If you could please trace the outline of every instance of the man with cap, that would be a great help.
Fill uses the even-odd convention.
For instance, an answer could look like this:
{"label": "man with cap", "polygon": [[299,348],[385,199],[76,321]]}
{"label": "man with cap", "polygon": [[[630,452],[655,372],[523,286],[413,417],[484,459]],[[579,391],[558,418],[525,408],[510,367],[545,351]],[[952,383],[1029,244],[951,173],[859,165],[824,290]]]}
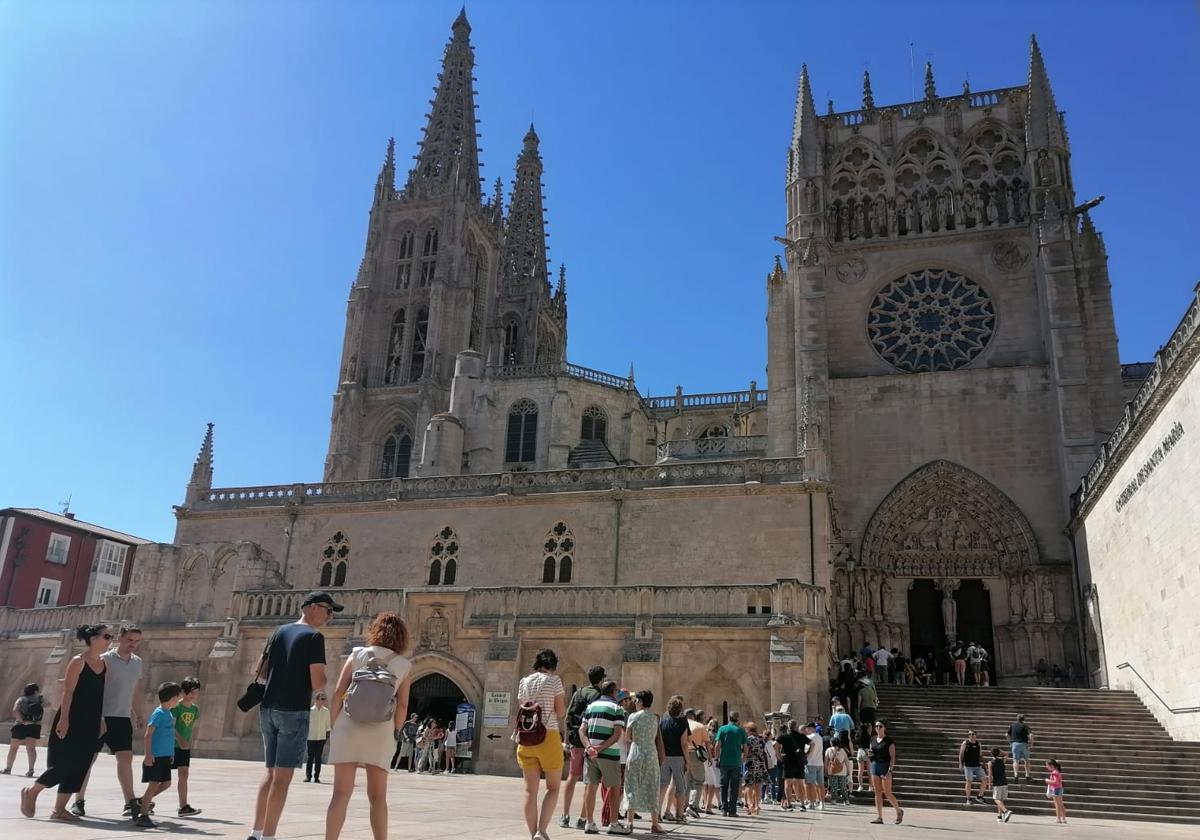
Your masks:
{"label": "man with cap", "polygon": [[301,616],[296,622],[279,627],[271,635],[256,668],[255,679],[265,682],[260,718],[267,772],[258,790],[251,840],[274,840],[293,774],[303,763],[306,754],[309,711],[313,692],[326,686],[325,640],[319,629],[329,622],[333,614],[344,610],[327,591],[310,592],[301,605]]}

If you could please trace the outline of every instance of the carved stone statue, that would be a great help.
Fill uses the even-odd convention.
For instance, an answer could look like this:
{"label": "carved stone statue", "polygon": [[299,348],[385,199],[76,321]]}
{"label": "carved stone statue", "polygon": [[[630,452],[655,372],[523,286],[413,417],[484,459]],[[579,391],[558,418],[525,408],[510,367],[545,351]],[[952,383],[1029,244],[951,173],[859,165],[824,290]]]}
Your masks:
{"label": "carved stone statue", "polygon": [[852,595],[851,614],[854,617],[859,617],[864,614],[865,598],[865,592],[861,576],[856,578],[853,585]]}
{"label": "carved stone statue", "polygon": [[886,620],[888,616],[888,605],[892,596],[892,588],[886,578],[881,582],[880,593],[880,615]]}
{"label": "carved stone statue", "polygon": [[872,577],[868,581],[868,591],[869,613],[870,617],[875,618],[880,617],[880,591],[878,579]]}
{"label": "carved stone statue", "polygon": [[425,621],[422,634],[422,646],[434,650],[446,650],[449,646],[449,622],[443,614],[440,607],[434,607],[432,613]]}
{"label": "carved stone statue", "polygon": [[938,225],[941,229],[945,229],[949,227],[949,218],[947,214],[948,206],[944,194],[938,194],[936,201],[936,216]]}
{"label": "carved stone statue", "polygon": [[919,203],[919,208],[921,228],[921,232],[926,233],[932,231],[932,223],[930,206],[930,202],[928,198],[922,198]]}
{"label": "carved stone statue", "polygon": [[1055,620],[1055,598],[1052,583],[1050,576],[1046,575],[1042,577],[1041,587],[1042,605],[1042,614],[1045,619],[1050,620]]}
{"label": "carved stone statue", "polygon": [[944,581],[942,587],[942,611],[946,637],[952,641],[957,639],[957,606],[953,594],[953,587],[950,581]]}
{"label": "carved stone statue", "polygon": [[839,209],[838,239],[848,239],[851,235],[850,214],[848,205],[844,204]]}
{"label": "carved stone statue", "polygon": [[1038,152],[1037,165],[1037,171],[1040,184],[1044,186],[1056,184],[1055,162],[1049,157],[1047,150],[1042,150]]}
{"label": "carved stone statue", "polygon": [[876,236],[885,237],[888,235],[888,216],[887,201],[885,197],[881,195],[876,198],[874,206],[875,213],[874,230]]}
{"label": "carved stone statue", "polygon": [[995,225],[998,223],[999,219],[997,204],[993,196],[986,204],[986,219],[989,226]]}
{"label": "carved stone statue", "polygon": [[962,201],[964,221],[975,222],[979,221],[977,196],[974,189],[970,187],[966,187],[963,191]]}
{"label": "carved stone statue", "polygon": [[905,204],[905,215],[906,233],[911,234],[917,232],[916,226],[917,200],[915,196]]}
{"label": "carved stone statue", "polygon": [[1012,220],[1011,214],[1009,213],[1007,205],[1007,191],[1003,183],[998,183],[992,194],[1000,216]]}
{"label": "carved stone statue", "polygon": [[1031,573],[1027,571],[1023,575],[1022,588],[1023,618],[1027,620],[1035,620],[1037,617],[1036,598],[1034,581]]}
{"label": "carved stone statue", "polygon": [[811,179],[806,182],[804,190],[805,204],[805,208],[806,212],[817,212],[819,209],[817,202],[817,190],[815,182]]}
{"label": "carved stone statue", "polygon": [[1010,617],[1010,623],[1016,624],[1020,621],[1021,615],[1021,609],[1022,593],[1020,579],[1016,574],[1009,577],[1008,586],[1008,597]]}
{"label": "carved stone statue", "polygon": [[852,235],[857,231],[857,236],[863,236],[867,235],[867,226],[865,208],[865,203],[861,201],[856,204],[854,224],[852,228]]}

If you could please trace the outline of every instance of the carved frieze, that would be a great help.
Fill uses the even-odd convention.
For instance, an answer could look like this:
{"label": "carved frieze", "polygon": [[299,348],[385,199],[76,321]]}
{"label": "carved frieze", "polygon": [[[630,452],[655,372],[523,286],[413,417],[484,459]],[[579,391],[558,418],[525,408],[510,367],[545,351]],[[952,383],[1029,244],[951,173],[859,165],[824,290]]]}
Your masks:
{"label": "carved frieze", "polygon": [[1025,244],[1015,240],[1008,240],[997,243],[993,246],[991,257],[995,266],[1001,270],[1010,272],[1020,270],[1027,262],[1031,253]]}

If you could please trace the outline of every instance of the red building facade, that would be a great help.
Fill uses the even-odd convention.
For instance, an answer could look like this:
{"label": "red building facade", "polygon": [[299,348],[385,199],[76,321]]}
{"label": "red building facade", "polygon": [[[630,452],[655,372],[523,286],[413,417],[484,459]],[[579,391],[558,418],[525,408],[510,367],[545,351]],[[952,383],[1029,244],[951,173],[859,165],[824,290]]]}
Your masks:
{"label": "red building facade", "polygon": [[34,508],[0,508],[0,606],[16,608],[52,607],[102,602],[106,596],[126,593],[137,547],[150,541],[76,519],[72,513],[61,515]]}

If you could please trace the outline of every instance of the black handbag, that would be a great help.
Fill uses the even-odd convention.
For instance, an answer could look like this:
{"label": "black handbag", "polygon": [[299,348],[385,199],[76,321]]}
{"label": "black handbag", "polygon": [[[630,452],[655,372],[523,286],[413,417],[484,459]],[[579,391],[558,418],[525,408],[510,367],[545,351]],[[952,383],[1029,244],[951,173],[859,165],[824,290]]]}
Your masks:
{"label": "black handbag", "polygon": [[236,702],[237,707],[243,712],[248,712],[257,706],[262,702],[265,692],[265,684],[260,681],[263,669],[269,660],[271,645],[274,639],[274,632],[268,641],[253,680],[247,687],[244,693]]}

